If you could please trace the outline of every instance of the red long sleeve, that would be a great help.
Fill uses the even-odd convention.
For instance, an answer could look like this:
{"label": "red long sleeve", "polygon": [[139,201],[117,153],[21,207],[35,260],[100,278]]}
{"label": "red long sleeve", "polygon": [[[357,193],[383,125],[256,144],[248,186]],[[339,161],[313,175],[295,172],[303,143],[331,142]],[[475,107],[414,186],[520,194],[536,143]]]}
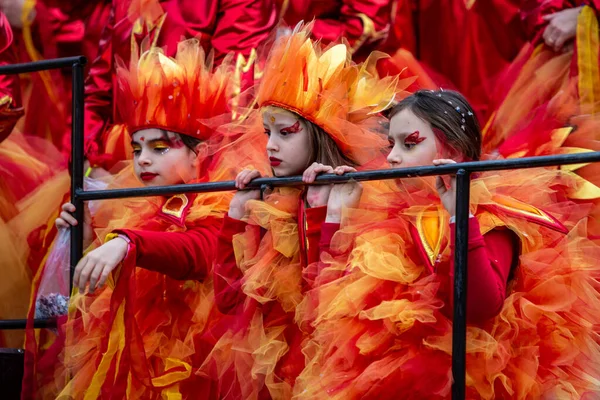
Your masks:
{"label": "red long sleeve", "polygon": [[[467,290],[467,321],[472,322],[481,322],[493,317],[499,313],[503,305],[506,295],[506,286],[510,272],[514,265],[516,257],[515,235],[507,229],[496,229],[488,232],[485,236],[481,236],[479,224],[476,218],[472,217],[469,221]],[[454,262],[452,258],[450,273],[450,305],[453,301],[454,269]],[[454,255],[455,243],[455,224],[450,224],[451,236],[451,246]]]}
{"label": "red long sleeve", "polygon": [[136,265],[142,268],[161,273],[178,280],[186,280],[190,279],[201,280],[207,276],[211,268],[217,245],[217,240],[219,220],[215,218],[206,218],[201,226],[195,227],[185,232],[158,232],[122,229],[113,232],[125,235],[135,244],[136,254]]}
{"label": "red long sleeve", "polygon": [[223,220],[222,226],[218,236],[217,243],[216,256],[213,273],[214,278],[215,301],[219,310],[223,313],[233,313],[237,306],[243,303],[245,296],[242,290],[242,282],[243,274],[237,264],[233,246],[233,238],[236,234],[243,233],[247,226],[257,229],[257,235],[260,227],[251,225],[243,221],[234,219],[226,215]]}
{"label": "red long sleeve", "polygon": [[326,217],[327,211],[326,205],[321,207],[309,208],[305,210],[306,218],[306,232],[307,254],[307,263],[308,265],[319,260],[320,252],[321,229]]}
{"label": "red long sleeve", "polygon": [[[19,85],[19,75],[1,75],[0,80],[0,142],[6,138],[12,131],[18,119],[23,115],[23,111],[21,97],[21,89]],[[4,14],[0,11],[0,65],[13,64],[17,62],[17,55],[13,40],[13,34],[10,26]]]}
{"label": "red long sleeve", "polygon": [[109,124],[113,123],[113,110],[112,106],[113,94],[113,51],[112,40],[115,17],[115,10],[112,9],[108,21],[101,35],[98,52],[98,56],[92,61],[85,86],[84,125],[85,132],[84,151],[89,160],[94,164],[101,162],[96,158],[104,151],[101,139],[104,131]]}
{"label": "red long sleeve", "polygon": [[359,52],[365,56],[386,38],[393,19],[393,1],[383,0],[368,1],[364,0],[348,0],[325,2],[320,2],[312,0],[291,0],[283,18],[289,25],[294,26],[298,21],[303,20],[307,22],[316,19],[312,33],[314,37],[328,43],[337,41],[341,38],[345,38],[353,49],[355,53]]}
{"label": "red long sleeve", "polygon": [[543,19],[544,16],[555,13],[559,11],[577,6],[573,0],[524,0],[521,9],[521,18],[528,40],[532,41],[539,40],[548,22]]}
{"label": "red long sleeve", "polygon": [[231,52],[248,56],[253,48],[255,49],[262,44],[275,26],[276,22],[276,8],[273,0],[225,0],[220,2],[219,13],[220,15],[218,20],[212,37],[211,44],[215,51],[215,56],[218,61],[227,54]]}

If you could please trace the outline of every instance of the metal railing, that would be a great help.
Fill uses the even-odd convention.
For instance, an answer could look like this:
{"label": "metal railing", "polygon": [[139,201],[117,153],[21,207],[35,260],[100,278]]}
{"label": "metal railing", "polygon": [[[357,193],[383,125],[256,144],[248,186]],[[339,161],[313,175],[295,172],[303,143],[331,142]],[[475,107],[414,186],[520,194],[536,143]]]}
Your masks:
{"label": "metal railing", "polygon": [[[452,372],[453,378],[452,399],[465,399],[466,354],[467,266],[469,201],[471,173],[488,171],[543,167],[596,162],[600,162],[600,152],[585,153],[524,158],[505,160],[482,161],[436,166],[426,166],[398,169],[377,170],[348,173],[342,176],[327,174],[316,177],[314,184],[341,183],[351,181],[364,181],[453,174],[457,176],[455,264],[452,358]],[[164,196],[182,193],[201,193],[236,190],[234,182],[230,181],[151,187],[89,191],[83,191],[83,173],[84,159],[83,136],[83,66],[86,60],[82,57],[62,59],[0,67],[0,74],[36,71],[73,65],[73,104],[71,186],[71,200],[76,208],[75,218],[79,221],[83,221],[83,201],[100,200],[133,197]],[[247,185],[248,189],[261,189],[265,187],[296,186],[304,185],[300,176],[277,178],[258,178]],[[71,228],[71,283],[75,266],[82,255],[83,237],[83,224],[79,224]],[[0,320],[0,329],[25,329],[26,320]],[[52,319],[34,320],[34,328],[46,328],[56,326]]]}

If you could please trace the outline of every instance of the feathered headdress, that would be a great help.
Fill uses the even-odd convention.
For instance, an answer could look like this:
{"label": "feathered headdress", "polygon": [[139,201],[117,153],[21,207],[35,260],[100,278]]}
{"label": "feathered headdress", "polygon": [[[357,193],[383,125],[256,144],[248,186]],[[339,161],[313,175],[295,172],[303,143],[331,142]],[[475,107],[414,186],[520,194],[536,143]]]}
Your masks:
{"label": "feathered headdress", "polygon": [[120,93],[117,97],[117,104],[121,115],[131,134],[141,129],[152,128],[163,129],[186,135],[205,141],[210,138],[214,130],[207,120],[230,114],[229,103],[232,91],[232,77],[233,66],[231,57],[227,57],[217,68],[213,70],[213,57],[211,53],[207,57],[197,38],[179,42],[175,58],[166,57],[162,49],[152,46],[144,51],[144,45],[148,48],[147,41],[142,45],[142,54],[138,56],[139,52],[134,44],[129,69],[121,60],[117,60],[117,76]]}
{"label": "feathered headdress", "polygon": [[[385,56],[383,53],[373,53],[366,62],[357,65],[352,63],[350,51],[345,44],[337,44],[322,52],[319,43],[310,39],[311,24],[305,26],[300,22],[290,35],[279,38],[271,50],[257,94],[258,105],[262,107],[270,105],[280,107],[294,112],[320,127],[333,138],[342,151],[359,163],[368,162],[374,148],[382,149],[388,143],[382,136],[375,133],[377,127],[372,126],[374,118],[370,118],[391,106],[397,93],[402,89],[397,77],[379,78],[375,68],[377,60]],[[365,153],[366,148],[371,150]]]}

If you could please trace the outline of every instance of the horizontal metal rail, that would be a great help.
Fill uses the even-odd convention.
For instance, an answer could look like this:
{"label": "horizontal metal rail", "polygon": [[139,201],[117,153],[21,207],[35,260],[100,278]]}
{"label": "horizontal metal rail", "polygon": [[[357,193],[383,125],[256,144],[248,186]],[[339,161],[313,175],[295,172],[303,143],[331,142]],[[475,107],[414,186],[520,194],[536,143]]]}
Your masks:
{"label": "horizontal metal rail", "polygon": [[76,56],[74,57],[69,57],[44,60],[32,62],[7,65],[0,66],[0,75],[9,75],[33,72],[62,68],[70,68],[75,64],[86,65],[87,59],[83,56]]}
{"label": "horizontal metal rail", "polygon": [[[501,170],[544,167],[551,166],[596,162],[600,161],[600,152],[522,158],[518,159],[483,161],[449,164],[437,166],[424,166],[408,168],[364,171],[349,173],[340,176],[333,174],[325,174],[317,177],[314,184],[331,184],[352,181],[364,181],[405,178],[409,177],[453,174],[462,169],[469,172],[479,172]],[[81,190],[77,192],[77,198],[84,201],[133,197],[160,196],[165,196],[184,193],[201,193],[236,190],[234,181],[223,181],[221,182],[214,182],[165,186],[88,191]],[[275,187],[304,185],[301,175],[292,177],[272,178],[257,178],[247,185],[248,189],[259,189],[265,185]]]}
{"label": "horizontal metal rail", "polygon": [[[325,174],[318,177],[314,184],[332,184],[350,181],[364,181],[453,174],[457,174],[457,201],[455,261],[453,339],[452,372],[453,376],[452,399],[465,399],[466,355],[466,318],[467,263],[469,192],[471,173],[490,171],[545,167],[572,164],[582,164],[600,161],[600,151],[580,154],[559,155],[502,160],[470,162],[437,166],[424,166],[409,168],[364,171],[342,175]],[[214,182],[156,187],[115,189],[98,191],[83,191],[84,140],[83,120],[84,112],[83,66],[86,62],[85,57],[79,56],[20,64],[0,66],[0,75],[24,73],[67,67],[73,67],[72,108],[72,126],[71,201],[76,207],[75,217],[80,222],[83,218],[83,201],[152,196],[165,196],[183,193],[201,193],[236,190],[234,181]],[[266,186],[275,187],[304,185],[300,176],[277,178],[263,178],[255,179],[248,185],[248,189],[260,189]],[[74,269],[82,254],[83,232],[83,223],[71,228],[71,284]],[[0,329],[24,329],[27,325],[27,320],[0,320]],[[33,324],[34,328],[56,328],[56,319],[34,319]]]}
{"label": "horizontal metal rail", "polygon": [[[8,320],[0,320],[0,330],[14,330],[25,329],[27,325],[27,319],[10,319]],[[47,318],[45,319],[35,319],[33,322],[33,327],[37,329],[48,328],[56,328],[57,324],[56,318]]]}

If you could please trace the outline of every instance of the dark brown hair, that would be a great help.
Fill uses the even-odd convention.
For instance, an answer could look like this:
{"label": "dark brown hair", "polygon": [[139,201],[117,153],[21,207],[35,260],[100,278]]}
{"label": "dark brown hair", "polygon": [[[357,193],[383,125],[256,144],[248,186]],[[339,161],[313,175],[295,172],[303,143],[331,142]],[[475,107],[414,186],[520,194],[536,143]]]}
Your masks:
{"label": "dark brown hair", "polygon": [[390,120],[397,114],[406,109],[412,111],[417,117],[430,124],[438,139],[453,151],[458,153],[464,157],[464,161],[479,160],[481,155],[481,142],[482,144],[480,125],[472,108],[465,98],[458,92],[441,90],[437,91],[427,90],[420,90],[400,101],[389,113]]}
{"label": "dark brown hair", "polygon": [[314,162],[316,162],[334,167],[345,165],[352,166],[357,166],[357,163],[348,156],[343,153],[333,139],[322,128],[300,116],[298,117],[302,119],[306,126],[309,139],[310,153],[309,162],[306,168],[307,168]]}
{"label": "dark brown hair", "polygon": [[201,140],[187,135],[162,129],[159,130],[164,133],[166,136],[170,132],[178,136],[186,147],[188,147],[192,152],[196,153],[197,151],[197,146],[202,142]]}
{"label": "dark brown hair", "polygon": [[178,134],[182,141],[186,146],[187,147],[195,153],[197,152],[197,147],[202,141],[199,139],[186,135],[182,134]]}

